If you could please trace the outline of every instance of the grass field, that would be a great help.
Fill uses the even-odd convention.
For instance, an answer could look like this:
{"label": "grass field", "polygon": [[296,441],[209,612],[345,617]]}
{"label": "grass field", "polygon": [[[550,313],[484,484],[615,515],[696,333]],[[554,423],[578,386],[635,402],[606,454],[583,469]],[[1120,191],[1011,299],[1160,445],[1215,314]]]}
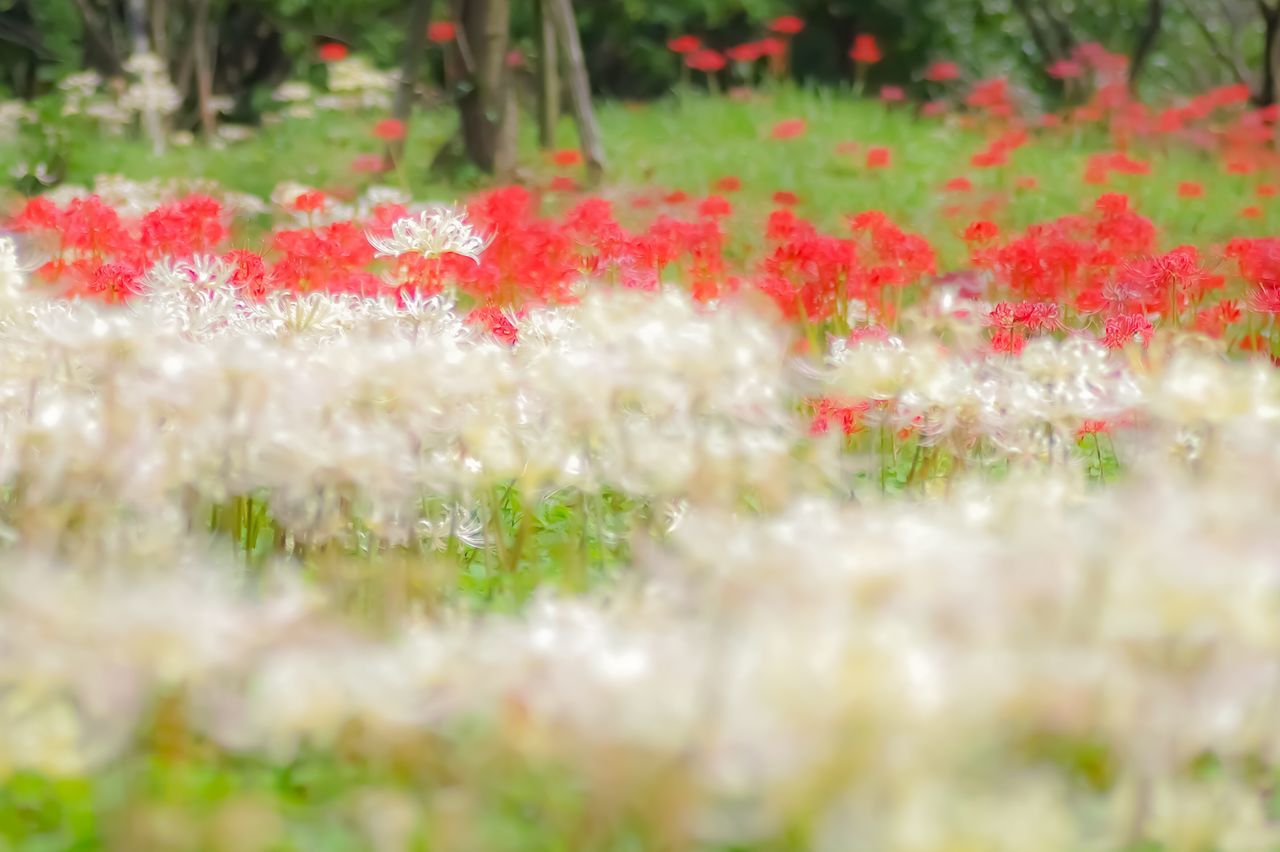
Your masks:
{"label": "grass field", "polygon": [[[1269,125],[1233,102],[1166,132],[1119,111],[1107,120],[998,118],[977,109],[928,118],[843,91],[767,87],[740,98],[686,92],[654,103],[600,105],[609,169],[601,187],[575,188],[582,167],[524,141],[519,187],[494,187],[470,172],[431,176],[425,164],[454,126],[449,111],[419,112],[401,166],[378,176],[352,170],[358,156],[380,153],[375,112],[330,112],[267,126],[245,142],[151,152],[138,138],[73,136],[65,182],[87,187],[111,174],[132,180],[102,205],[61,186],[48,206],[15,198],[0,257],[0,670],[0,850],[237,850],[1182,850],[1271,849],[1279,843],[1275,748],[1280,571],[1273,524],[1280,497],[1280,383],[1274,372],[1280,292],[1275,152],[1244,131]],[[229,191],[275,200],[237,214]],[[198,197],[146,183],[203,180]],[[362,206],[375,183],[407,197]]]}

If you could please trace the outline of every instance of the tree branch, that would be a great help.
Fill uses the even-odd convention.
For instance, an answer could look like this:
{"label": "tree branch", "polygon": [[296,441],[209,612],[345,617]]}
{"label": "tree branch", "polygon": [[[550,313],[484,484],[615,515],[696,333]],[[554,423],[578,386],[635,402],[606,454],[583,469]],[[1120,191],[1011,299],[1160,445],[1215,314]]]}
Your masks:
{"label": "tree branch", "polygon": [[1128,83],[1131,90],[1135,89],[1146,62],[1160,34],[1163,20],[1164,0],[1148,0],[1147,17],[1144,26],[1140,32],[1130,60],[1128,76]]}
{"label": "tree branch", "polygon": [[1240,63],[1239,58],[1225,49],[1203,17],[1199,15],[1190,0],[1181,0],[1184,9],[1204,38],[1211,51],[1228,69],[1237,83],[1247,83],[1248,71]]}

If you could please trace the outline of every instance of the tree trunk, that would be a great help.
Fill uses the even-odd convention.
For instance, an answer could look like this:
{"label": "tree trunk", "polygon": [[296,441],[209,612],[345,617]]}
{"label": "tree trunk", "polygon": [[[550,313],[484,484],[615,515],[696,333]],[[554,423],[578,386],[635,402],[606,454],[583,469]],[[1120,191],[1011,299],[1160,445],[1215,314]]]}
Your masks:
{"label": "tree trunk", "polygon": [[208,23],[211,0],[196,0],[196,7],[192,29],[192,48],[196,85],[197,103],[201,132],[206,140],[210,139],[215,131],[216,118],[211,107],[213,77],[212,58],[214,54]]}
{"label": "tree trunk", "polygon": [[1131,57],[1128,73],[1128,84],[1131,92],[1136,92],[1138,82],[1147,60],[1159,37],[1163,22],[1164,0],[1148,0],[1146,21],[1140,32]]}
{"label": "tree trunk", "polygon": [[586,163],[589,181],[595,183],[603,176],[605,160],[601,135],[592,103],[588,76],[581,44],[570,0],[545,0],[551,13],[560,44],[564,51],[569,81],[571,104],[578,128],[581,146]]}
{"label": "tree trunk", "polygon": [[82,50],[85,64],[96,68],[106,76],[119,76],[122,72],[121,58],[117,50],[110,26],[106,25],[98,16],[87,0],[74,0],[80,13],[85,37]]}
{"label": "tree trunk", "polygon": [[[125,7],[125,21],[129,39],[131,56],[152,52],[148,32],[148,18],[146,0],[127,0]],[[164,151],[166,143],[164,121],[162,116],[155,109],[146,109],[141,116],[144,130],[151,143],[153,153],[159,154]],[[163,73],[169,73],[166,67]]]}
{"label": "tree trunk", "polygon": [[509,0],[461,0],[461,13],[458,17],[471,54],[470,86],[458,101],[461,128],[464,146],[468,159],[485,172],[493,172],[497,153],[500,119],[504,111],[505,59],[508,45],[510,12]]}
{"label": "tree trunk", "polygon": [[[392,115],[404,124],[406,132],[412,115],[421,60],[426,50],[426,31],[432,16],[433,0],[412,0],[408,24],[409,28],[405,43],[401,66],[401,76],[393,104]],[[388,142],[387,156],[392,164],[400,164],[405,148],[405,137]]]}
{"label": "tree trunk", "polygon": [[126,24],[129,35],[131,52],[135,54],[149,52],[150,48],[148,37],[147,13],[146,0],[127,0],[125,8],[125,16]]}
{"label": "tree trunk", "polygon": [[1280,74],[1280,4],[1272,7],[1259,0],[1258,5],[1264,21],[1264,46],[1262,58],[1262,69],[1261,82],[1255,99],[1258,106],[1269,106],[1277,103],[1277,78]]}
{"label": "tree trunk", "polygon": [[549,0],[535,0],[540,38],[538,57],[538,114],[539,146],[544,149],[555,147],[555,129],[561,111],[560,98],[559,56],[554,22],[546,7]]}

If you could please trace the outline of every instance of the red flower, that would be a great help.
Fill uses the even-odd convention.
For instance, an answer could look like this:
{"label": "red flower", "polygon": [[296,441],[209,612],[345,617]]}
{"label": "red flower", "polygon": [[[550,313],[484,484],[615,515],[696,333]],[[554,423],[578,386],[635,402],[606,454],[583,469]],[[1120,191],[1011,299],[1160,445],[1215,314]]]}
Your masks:
{"label": "red flower", "polygon": [[799,203],[799,198],[794,192],[783,190],[773,193],[772,199],[774,203],[783,206],[793,206]]}
{"label": "red flower", "polygon": [[513,346],[518,341],[518,329],[508,314],[495,306],[486,306],[474,309],[467,317],[467,322],[481,327],[499,341]]}
{"label": "red flower", "polygon": [[296,211],[306,213],[314,212],[323,208],[326,202],[326,198],[325,193],[315,190],[300,193],[291,203],[291,207]]}
{"label": "red flower", "polygon": [[405,139],[406,128],[405,123],[399,119],[391,118],[386,118],[376,123],[372,131],[374,136],[385,141],[393,141]]}
{"label": "red flower", "polygon": [[690,54],[700,50],[702,46],[700,39],[695,36],[689,35],[684,35],[669,40],[667,44],[668,49],[675,53],[683,55]]}
{"label": "red flower", "polygon": [[1263,214],[1263,210],[1259,207],[1255,205],[1250,205],[1240,210],[1239,214],[1241,218],[1252,219],[1262,218]]}
{"label": "red flower", "polygon": [[735,192],[741,189],[742,184],[740,178],[733,175],[729,175],[720,178],[715,181],[713,187],[720,192]]}
{"label": "red flower", "polygon": [[1142,314],[1125,314],[1108,318],[1105,325],[1103,341],[1104,345],[1113,349],[1120,349],[1133,342],[1137,342],[1144,347],[1149,344],[1154,332],[1153,326]]}
{"label": "red flower", "polygon": [[793,118],[780,121],[774,125],[771,131],[771,138],[779,140],[784,140],[796,138],[804,134],[807,128],[807,124],[805,120],[801,118]]}
{"label": "red flower", "polygon": [[138,292],[139,280],[141,276],[138,270],[126,264],[118,263],[105,263],[92,273],[86,289],[110,303],[118,303],[126,300]]}
{"label": "red flower", "polygon": [[786,43],[781,39],[773,37],[767,37],[756,43],[762,57],[773,57],[782,56],[786,50]]}
{"label": "red flower", "polygon": [[1178,184],[1177,191],[1178,196],[1182,198],[1198,198],[1204,196],[1204,189],[1201,183],[1184,181]]}
{"label": "red flower", "polygon": [[749,42],[729,48],[726,52],[727,57],[735,62],[744,63],[750,63],[760,59],[763,55],[758,42]]}
{"label": "red flower", "polygon": [[553,177],[548,186],[548,190],[552,192],[575,192],[578,188],[577,181],[572,177],[565,175],[558,175]]}
{"label": "red flower", "polygon": [[1084,73],[1084,68],[1079,62],[1068,59],[1063,59],[1050,64],[1047,69],[1048,74],[1054,78],[1063,80],[1080,78]]}
{"label": "red flower", "polygon": [[784,35],[794,35],[800,32],[804,29],[804,24],[803,20],[796,16],[786,15],[774,19],[767,24],[767,28],[772,32]]}
{"label": "red flower", "polygon": [[892,152],[888,147],[880,146],[875,146],[868,149],[866,155],[865,164],[868,169],[881,169],[890,167],[892,160]]}
{"label": "red flower", "polygon": [[325,42],[319,46],[317,52],[320,59],[325,62],[336,62],[344,59],[349,55],[349,50],[346,45],[336,42]]}
{"label": "red flower", "polygon": [[583,157],[579,149],[559,149],[551,153],[551,158],[554,164],[561,167],[570,167],[578,165],[583,161]]}
{"label": "red flower", "polygon": [[949,61],[935,61],[928,66],[924,73],[924,79],[934,82],[945,82],[955,80],[959,78],[961,73],[957,63]]}
{"label": "red flower", "polygon": [[874,64],[882,60],[882,54],[874,35],[868,34],[861,34],[856,36],[853,45],[849,51],[849,57],[857,63]]}
{"label": "red flower", "polygon": [[964,239],[967,243],[976,244],[982,244],[989,243],[999,235],[999,228],[992,222],[985,220],[978,220],[969,224],[964,232]]}
{"label": "red flower", "polygon": [[957,192],[965,192],[973,189],[973,183],[966,177],[960,176],[948,180],[943,186],[944,191]]}
{"label": "red flower", "polygon": [[732,213],[732,206],[724,197],[717,195],[710,195],[698,204],[698,215],[710,218],[719,218],[727,216]]}
{"label": "red flower", "polygon": [[236,267],[230,282],[243,294],[256,301],[264,299],[272,283],[261,255],[247,250],[237,249],[227,253],[223,258]]}
{"label": "red flower", "polygon": [[891,85],[884,85],[880,91],[880,100],[886,103],[891,103],[902,102],[906,96],[904,89],[902,87]]}
{"label": "red flower", "polygon": [[690,68],[710,74],[722,70],[726,64],[726,60],[724,56],[716,51],[708,49],[701,49],[688,54],[685,61]]}
{"label": "red flower", "polygon": [[355,157],[352,161],[350,167],[351,171],[362,174],[374,174],[386,171],[386,164],[381,154],[362,154]]}
{"label": "red flower", "polygon": [[453,41],[456,37],[456,28],[454,23],[447,21],[437,21],[430,24],[427,30],[427,36],[428,40],[434,43],[439,44],[447,43]]}

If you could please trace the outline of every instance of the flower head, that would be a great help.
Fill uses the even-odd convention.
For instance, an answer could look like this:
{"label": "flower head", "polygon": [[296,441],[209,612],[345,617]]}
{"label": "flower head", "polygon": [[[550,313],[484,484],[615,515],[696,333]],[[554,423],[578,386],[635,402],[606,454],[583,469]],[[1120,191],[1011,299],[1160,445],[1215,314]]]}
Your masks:
{"label": "flower head", "polygon": [[397,220],[392,226],[390,236],[381,236],[367,233],[366,237],[379,256],[397,256],[416,253],[426,257],[436,257],[450,253],[468,257],[478,263],[480,254],[490,241],[476,233],[460,213],[450,208],[441,206],[424,211],[415,216],[407,216]]}

